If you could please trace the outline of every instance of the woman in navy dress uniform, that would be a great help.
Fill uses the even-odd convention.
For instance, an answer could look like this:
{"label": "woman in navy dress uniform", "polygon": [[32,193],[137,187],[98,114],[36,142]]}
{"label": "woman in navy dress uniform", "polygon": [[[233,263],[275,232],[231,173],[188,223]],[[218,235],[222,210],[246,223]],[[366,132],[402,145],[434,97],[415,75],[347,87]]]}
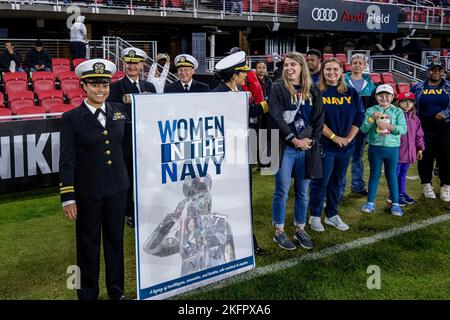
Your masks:
{"label": "woman in navy dress uniform", "polygon": [[110,299],[124,299],[124,262],[123,245],[124,221],[129,180],[125,162],[123,149],[125,124],[128,120],[123,104],[105,102],[109,94],[109,88],[112,76],[116,71],[116,67],[112,62],[101,59],[93,59],[80,64],[75,71],[81,79],[83,88],[88,96],[80,106],[63,114],[60,135],[60,191],[64,214],[71,220],[76,220],[77,264],[81,273],[80,282],[77,287],[77,295],[80,300],[96,300],[99,294],[100,244],[102,235],[105,261],[106,286]]}

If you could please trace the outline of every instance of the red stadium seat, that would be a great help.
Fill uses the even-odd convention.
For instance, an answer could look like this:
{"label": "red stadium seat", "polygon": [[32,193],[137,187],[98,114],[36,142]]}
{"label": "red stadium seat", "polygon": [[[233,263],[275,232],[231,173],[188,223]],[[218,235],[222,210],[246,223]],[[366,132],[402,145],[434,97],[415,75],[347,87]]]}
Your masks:
{"label": "red stadium seat", "polygon": [[383,83],[395,83],[394,77],[393,77],[392,73],[388,72],[385,72],[381,74],[382,79]]}
{"label": "red stadium seat", "polygon": [[342,53],[336,53],[335,57],[341,61],[342,63],[346,64],[347,62],[347,55]]}
{"label": "red stadium seat", "polygon": [[171,0],[171,3],[172,7],[179,8],[181,8],[182,4],[183,1],[181,0]]}
{"label": "red stadium seat", "polygon": [[[1,108],[0,109],[0,117],[5,117],[10,116],[12,115],[12,111],[8,108],[3,108],[5,107]],[[0,119],[0,122],[4,122],[12,120],[9,118],[6,119]]]}
{"label": "red stadium seat", "polygon": [[[17,111],[16,115],[27,115],[40,114],[44,114],[45,112],[45,108],[40,106],[29,106],[31,107],[26,107],[22,108]],[[42,117],[32,117],[28,118],[24,118],[23,120],[27,120],[42,119]]]}
{"label": "red stadium seat", "polygon": [[9,106],[13,114],[17,114],[17,111],[21,109],[26,107],[30,107],[34,106],[34,93],[30,91],[20,91],[18,92],[11,92],[8,96]]}
{"label": "red stadium seat", "polygon": [[278,13],[288,13],[289,9],[289,1],[287,0],[279,0],[278,3]]}
{"label": "red stadium seat", "polygon": [[70,104],[71,104],[76,107],[80,105],[82,105],[81,104],[87,96],[86,92],[80,88],[78,89],[70,90],[67,94]]}
{"label": "red stadium seat", "polygon": [[322,57],[323,61],[324,61],[326,60],[334,57],[334,54],[326,53],[324,53]]}
{"label": "red stadium seat", "polygon": [[410,85],[407,83],[397,83],[397,89],[399,94],[405,92],[409,92],[410,90]]}
{"label": "red stadium seat", "polygon": [[46,112],[49,112],[50,108],[54,105],[63,104],[64,100],[62,91],[58,90],[52,90],[48,91],[45,91],[39,92],[38,96],[39,104],[45,108]]}
{"label": "red stadium seat", "polygon": [[370,73],[370,77],[373,83],[374,82],[375,84],[379,83],[382,83],[381,75],[378,73]]}
{"label": "red stadium seat", "polygon": [[288,13],[298,13],[298,0],[292,0],[289,2]]}
{"label": "red stadium seat", "polygon": [[274,12],[275,1],[273,0],[259,0],[260,7],[259,11],[262,12],[267,12],[271,13]]}
{"label": "red stadium seat", "polygon": [[45,72],[40,71],[36,72],[32,72],[32,81],[35,93],[42,91],[54,90],[55,86],[54,77],[52,72]]}
{"label": "red stadium seat", "polygon": [[4,107],[4,96],[2,92],[0,92],[0,107]]}
{"label": "red stadium seat", "polygon": [[117,71],[112,77],[112,82],[114,82],[123,78],[124,76],[125,78],[125,72],[121,71]]}
{"label": "red stadium seat", "polygon": [[50,107],[49,113],[58,113],[62,112],[63,113],[75,108],[73,105],[69,104],[58,104]]}
{"label": "red stadium seat", "polygon": [[28,90],[28,78],[26,73],[24,72],[18,72],[14,73],[5,73],[3,77],[3,78],[5,85],[5,91],[8,95],[9,92],[18,91],[24,91]]}
{"label": "red stadium seat", "polygon": [[73,65],[74,70],[79,64],[85,61],[87,61],[87,59],[83,58],[75,58],[77,59],[73,59],[72,63]]}
{"label": "red stadium seat", "polygon": [[344,66],[344,70],[345,72],[349,72],[350,71],[351,73],[352,69],[351,64],[347,63],[345,63]]}
{"label": "red stadium seat", "polygon": [[60,84],[61,90],[63,91],[64,95],[67,95],[67,92],[71,90],[78,89],[80,88],[80,80],[73,70],[68,72],[63,72],[59,74]]}
{"label": "red stadium seat", "polygon": [[52,59],[52,70],[54,74],[56,77],[62,72],[71,70],[70,61],[69,59],[55,58],[56,59]]}

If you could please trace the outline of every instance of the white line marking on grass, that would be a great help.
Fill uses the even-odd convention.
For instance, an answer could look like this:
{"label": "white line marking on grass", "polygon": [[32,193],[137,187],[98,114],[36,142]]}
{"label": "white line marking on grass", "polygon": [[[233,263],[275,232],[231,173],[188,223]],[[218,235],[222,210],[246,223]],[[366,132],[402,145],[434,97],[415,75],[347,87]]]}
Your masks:
{"label": "white line marking on grass", "polygon": [[309,253],[303,256],[290,259],[259,268],[255,268],[253,271],[244,273],[231,278],[225,279],[209,286],[197,289],[189,292],[190,294],[210,291],[220,289],[230,285],[239,283],[244,281],[248,281],[271,273],[294,267],[303,262],[316,260],[328,257],[332,255],[358,248],[407,233],[422,229],[431,225],[438,224],[450,220],[450,214],[445,214],[418,222],[402,227],[393,229],[373,235],[373,236],[362,238],[346,243],[333,246],[314,253]]}
{"label": "white line marking on grass", "polygon": [[409,180],[418,180],[419,178],[419,176],[407,176],[406,179]]}

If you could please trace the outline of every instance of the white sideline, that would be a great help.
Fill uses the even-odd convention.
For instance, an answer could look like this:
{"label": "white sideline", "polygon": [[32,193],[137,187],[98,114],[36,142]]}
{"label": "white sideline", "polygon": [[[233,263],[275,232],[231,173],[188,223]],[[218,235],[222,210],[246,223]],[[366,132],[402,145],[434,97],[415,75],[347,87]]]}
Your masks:
{"label": "white sideline", "polygon": [[441,223],[450,220],[450,214],[445,214],[439,216],[424,220],[402,227],[393,229],[373,235],[373,236],[362,238],[346,243],[333,246],[314,253],[309,253],[303,256],[290,259],[259,268],[255,268],[253,271],[244,273],[231,278],[229,278],[208,286],[194,290],[179,296],[176,299],[189,294],[203,292],[220,289],[240,282],[247,281],[275,272],[291,268],[303,262],[316,260],[371,244],[403,234],[415,231],[432,225]]}

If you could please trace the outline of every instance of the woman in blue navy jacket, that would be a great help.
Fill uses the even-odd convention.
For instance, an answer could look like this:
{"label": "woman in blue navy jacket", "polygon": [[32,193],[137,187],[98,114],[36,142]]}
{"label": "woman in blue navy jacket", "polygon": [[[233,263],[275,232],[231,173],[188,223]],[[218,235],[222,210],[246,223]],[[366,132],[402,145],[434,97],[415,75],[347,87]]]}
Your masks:
{"label": "woman in blue navy jacket", "polygon": [[322,94],[322,100],[325,113],[325,123],[321,140],[323,151],[323,177],[319,179],[313,179],[311,184],[309,209],[311,216],[309,221],[313,230],[320,232],[324,230],[321,220],[321,213],[326,195],[325,224],[333,226],[340,230],[345,231],[349,229],[348,225],[344,223],[338,213],[338,207],[340,200],[340,191],[342,187],[350,157],[354,154],[355,143],[354,139],[358,132],[364,118],[363,106],[359,95],[355,89],[346,86],[344,79],[342,62],[335,58],[329,58],[322,63],[319,84],[319,88]]}

